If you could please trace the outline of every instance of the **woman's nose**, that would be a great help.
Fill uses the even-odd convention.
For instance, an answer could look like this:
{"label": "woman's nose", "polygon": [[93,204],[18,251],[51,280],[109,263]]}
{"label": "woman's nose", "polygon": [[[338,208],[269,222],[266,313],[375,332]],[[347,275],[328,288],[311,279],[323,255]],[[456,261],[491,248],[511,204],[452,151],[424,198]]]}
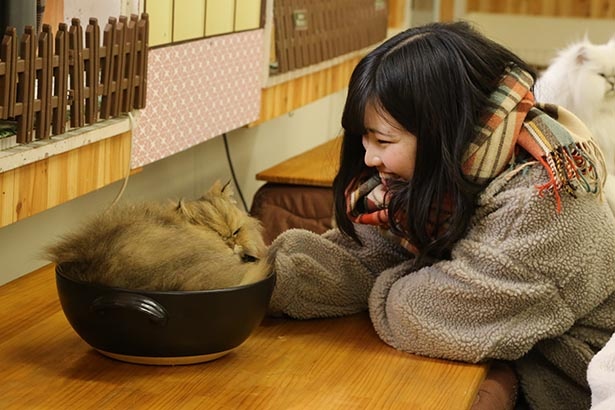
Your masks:
{"label": "woman's nose", "polygon": [[368,149],[366,149],[366,151],[364,159],[365,164],[369,167],[376,167],[381,165],[382,161],[380,157],[372,150]]}

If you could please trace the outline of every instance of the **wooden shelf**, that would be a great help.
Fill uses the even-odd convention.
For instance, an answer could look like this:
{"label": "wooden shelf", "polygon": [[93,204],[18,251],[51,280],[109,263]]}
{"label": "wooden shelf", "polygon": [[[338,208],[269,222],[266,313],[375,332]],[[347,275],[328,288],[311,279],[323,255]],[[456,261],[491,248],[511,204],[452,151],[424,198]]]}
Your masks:
{"label": "wooden shelf", "polygon": [[256,175],[256,179],[263,181],[286,184],[303,185],[327,187],[331,187],[338,168],[342,137],[337,137],[317,146],[312,149],[288,159],[272,167],[262,171]]}
{"label": "wooden shelf", "polygon": [[55,155],[0,173],[0,228],[103,187],[118,180],[125,178],[129,172],[131,137],[132,132],[128,131]]}

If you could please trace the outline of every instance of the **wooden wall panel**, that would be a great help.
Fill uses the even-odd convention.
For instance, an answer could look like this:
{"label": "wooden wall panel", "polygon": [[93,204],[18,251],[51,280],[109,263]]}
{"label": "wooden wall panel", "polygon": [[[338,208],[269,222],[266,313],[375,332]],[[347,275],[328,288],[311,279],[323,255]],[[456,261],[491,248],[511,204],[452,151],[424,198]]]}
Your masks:
{"label": "wooden wall panel", "polygon": [[454,15],[454,5],[455,1],[453,0],[441,0],[440,3],[440,12],[439,10],[440,17],[440,21],[447,22],[453,21],[455,16]]}
{"label": "wooden wall panel", "polygon": [[342,90],[347,87],[352,72],[362,56],[357,56],[333,66],[307,75],[263,89],[261,96],[261,106],[260,115],[258,120],[250,124],[251,127],[294,110],[326,96]]}
{"label": "wooden wall panel", "polygon": [[105,186],[123,178],[129,173],[131,133],[128,132],[109,138],[2,173],[0,173],[0,228]]}
{"label": "wooden wall panel", "polygon": [[59,23],[64,21],[64,0],[46,0],[44,15],[42,20],[43,24],[49,24],[51,27],[54,33],[58,28]]}
{"label": "wooden wall panel", "polygon": [[508,14],[527,14],[543,16],[571,17],[586,18],[605,18],[603,19],[615,18],[615,1],[611,0],[587,0],[583,1],[575,0],[467,0],[467,12],[503,13]]}
{"label": "wooden wall panel", "polygon": [[[14,209],[13,205],[16,201],[14,199],[14,190],[15,170],[11,170],[0,174],[0,226],[6,225],[14,220]],[[7,223],[2,223],[5,221],[11,221]]]}
{"label": "wooden wall panel", "polygon": [[409,0],[388,0],[388,19],[387,23],[389,28],[403,28],[406,20],[406,14],[409,8]]}

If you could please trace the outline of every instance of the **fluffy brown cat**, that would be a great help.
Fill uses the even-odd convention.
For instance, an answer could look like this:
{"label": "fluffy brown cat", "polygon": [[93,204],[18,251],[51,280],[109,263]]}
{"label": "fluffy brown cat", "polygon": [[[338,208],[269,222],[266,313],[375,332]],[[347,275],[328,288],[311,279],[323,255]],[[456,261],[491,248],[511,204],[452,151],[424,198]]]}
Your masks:
{"label": "fluffy brown cat", "polygon": [[197,200],[162,203],[146,202],[115,206],[94,218],[78,230],[66,236],[59,242],[45,249],[49,259],[57,264],[62,264],[62,273],[77,280],[98,283],[107,286],[133,289],[166,291],[173,290],[199,290],[223,288],[252,283],[265,277],[270,270],[264,258],[267,249],[262,238],[262,229],[259,221],[243,212],[236,206],[230,186],[216,182],[207,193]]}

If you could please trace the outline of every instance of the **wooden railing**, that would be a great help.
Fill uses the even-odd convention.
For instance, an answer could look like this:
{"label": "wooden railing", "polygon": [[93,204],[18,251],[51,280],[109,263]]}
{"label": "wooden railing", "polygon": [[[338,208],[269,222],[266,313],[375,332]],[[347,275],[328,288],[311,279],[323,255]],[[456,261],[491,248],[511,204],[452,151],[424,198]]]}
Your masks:
{"label": "wooden railing", "polygon": [[136,14],[129,17],[110,18],[102,33],[102,45],[100,44],[101,32],[96,19],[91,18],[85,30],[85,38],[79,19],[73,19],[70,28],[62,22],[54,36],[49,25],[44,25],[40,34],[35,33],[33,28],[27,26],[19,41],[15,28],[8,27],[0,45],[0,120],[13,120],[16,124],[16,141],[20,144],[43,139],[66,132],[67,128],[83,127],[101,120],[119,116],[132,110],[146,107],[148,35],[148,18],[146,13],[139,18]]}
{"label": "wooden railing", "polygon": [[277,68],[271,70],[272,75],[283,73],[305,67],[368,47],[385,39],[387,34],[387,9],[385,0],[276,0],[273,7],[275,54],[273,60],[278,62]]}

